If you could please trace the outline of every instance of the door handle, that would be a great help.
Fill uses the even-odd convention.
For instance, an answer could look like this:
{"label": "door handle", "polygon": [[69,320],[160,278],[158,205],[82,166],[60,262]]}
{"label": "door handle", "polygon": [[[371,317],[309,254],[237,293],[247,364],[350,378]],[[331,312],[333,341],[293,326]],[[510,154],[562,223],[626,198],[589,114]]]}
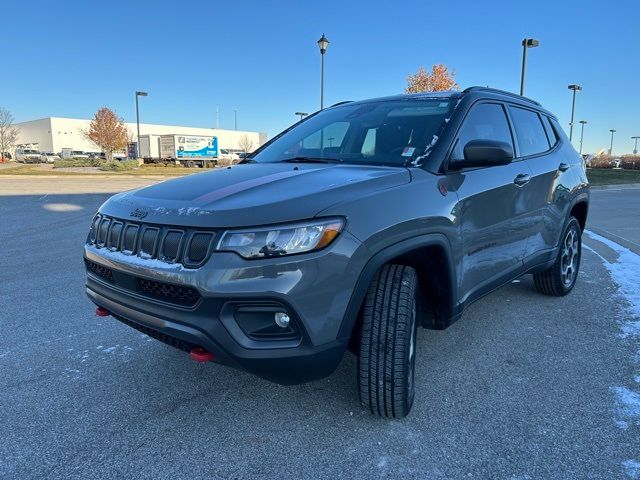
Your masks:
{"label": "door handle", "polygon": [[562,162],[558,167],[558,170],[562,172],[563,172],[569,169],[570,165],[566,163]]}
{"label": "door handle", "polygon": [[514,182],[517,186],[523,186],[527,184],[530,180],[531,178],[529,174],[521,174],[523,173],[519,174],[515,177]]}

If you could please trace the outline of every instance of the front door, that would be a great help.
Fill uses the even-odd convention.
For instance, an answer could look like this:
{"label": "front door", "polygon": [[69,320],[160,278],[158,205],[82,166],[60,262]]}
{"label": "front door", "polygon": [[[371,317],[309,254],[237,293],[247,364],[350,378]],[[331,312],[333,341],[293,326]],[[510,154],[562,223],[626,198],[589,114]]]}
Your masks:
{"label": "front door", "polygon": [[[472,300],[521,271],[533,213],[526,202],[532,172],[526,162],[515,160],[507,165],[468,169],[449,174],[452,184],[456,185],[459,200],[458,211],[461,250],[459,259],[460,271],[459,283],[460,301]],[[480,103],[474,105],[463,122],[451,158],[462,158],[464,145],[471,140],[488,139],[502,141],[513,145],[513,138],[503,105],[498,103]]]}

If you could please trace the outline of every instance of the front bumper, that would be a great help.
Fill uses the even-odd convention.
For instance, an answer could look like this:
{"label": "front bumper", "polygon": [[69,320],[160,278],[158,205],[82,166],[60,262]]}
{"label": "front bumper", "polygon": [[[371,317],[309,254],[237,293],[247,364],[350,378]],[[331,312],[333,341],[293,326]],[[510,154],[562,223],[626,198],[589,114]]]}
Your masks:
{"label": "front bumper", "polygon": [[[163,267],[158,260],[149,265],[139,259],[85,245],[85,258],[113,270],[114,274],[184,285],[199,291],[200,298],[194,305],[177,305],[146,296],[108,281],[91,271],[87,273],[86,291],[90,299],[97,305],[110,311],[114,317],[145,333],[184,350],[200,346],[213,353],[217,362],[245,370],[279,384],[294,384],[319,379],[332,373],[341,361],[349,339],[338,337],[351,295],[360,271],[355,265],[367,261],[366,248],[345,231],[336,242],[324,251],[275,259],[247,261],[233,253],[214,253],[208,262],[200,269],[186,269],[170,265]],[[281,306],[289,312],[299,328],[300,338],[293,340],[274,340],[249,338],[233,319],[234,306]]]}

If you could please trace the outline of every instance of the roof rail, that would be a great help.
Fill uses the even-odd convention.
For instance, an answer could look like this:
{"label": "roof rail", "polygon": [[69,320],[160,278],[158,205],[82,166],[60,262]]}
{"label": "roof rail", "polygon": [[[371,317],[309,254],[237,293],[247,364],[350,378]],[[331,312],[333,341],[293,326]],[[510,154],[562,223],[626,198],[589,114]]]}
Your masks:
{"label": "roof rail", "polygon": [[532,99],[510,92],[498,89],[487,87],[476,86],[472,86],[465,89],[463,93],[474,91],[483,91],[495,93],[512,97],[532,103],[538,106],[543,107],[540,103]]}
{"label": "roof rail", "polygon": [[343,101],[336,103],[330,106],[333,107],[349,103],[350,103],[354,102],[350,100],[346,101]]}

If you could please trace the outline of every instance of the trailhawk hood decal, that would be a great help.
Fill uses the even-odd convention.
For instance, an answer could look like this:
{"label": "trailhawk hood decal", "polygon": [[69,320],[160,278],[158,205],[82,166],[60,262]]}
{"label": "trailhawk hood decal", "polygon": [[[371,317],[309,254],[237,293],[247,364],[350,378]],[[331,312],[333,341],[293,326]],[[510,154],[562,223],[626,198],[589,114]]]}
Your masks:
{"label": "trailhawk hood decal", "polygon": [[107,201],[99,210],[103,213],[124,219],[139,220],[149,223],[209,227],[239,227],[280,223],[311,218],[330,206],[355,197],[365,196],[375,192],[411,182],[409,171],[403,168],[324,164],[246,164],[227,169],[218,169],[200,174],[187,176],[116,195]]}

